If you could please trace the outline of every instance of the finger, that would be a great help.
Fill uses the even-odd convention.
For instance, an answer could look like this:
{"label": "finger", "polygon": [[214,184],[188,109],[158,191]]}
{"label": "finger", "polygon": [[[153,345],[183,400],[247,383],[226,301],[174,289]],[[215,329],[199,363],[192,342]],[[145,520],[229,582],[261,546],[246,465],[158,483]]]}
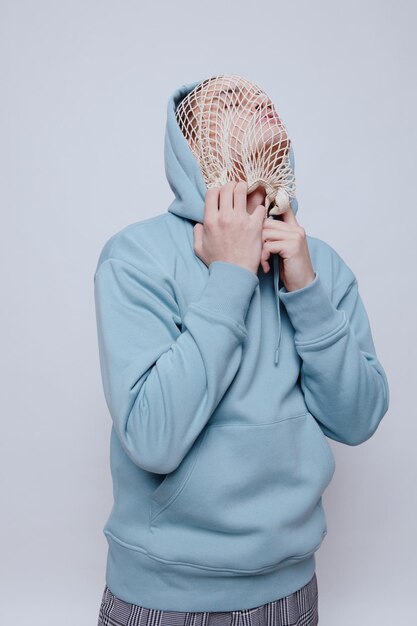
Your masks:
{"label": "finger", "polygon": [[262,241],[271,240],[279,240],[283,239],[288,238],[288,237],[290,233],[287,231],[275,229],[264,227],[262,230]]}
{"label": "finger", "polygon": [[207,190],[205,198],[204,222],[209,222],[213,223],[216,218],[217,220],[218,213],[219,197],[220,191],[220,187],[212,187]]}
{"label": "finger", "polygon": [[233,200],[234,190],[238,181],[230,181],[224,185],[220,188],[219,211],[222,212],[229,212],[233,211]]}
{"label": "finger", "polygon": [[257,206],[250,216],[251,218],[255,220],[259,220],[259,225],[262,226],[266,219],[265,214],[266,209],[264,205],[260,204],[261,205],[257,205]]}
{"label": "finger", "polygon": [[287,246],[285,241],[267,241],[266,243],[265,241],[263,248],[269,252],[271,254],[280,254],[284,252],[287,248],[289,246]]}
{"label": "finger", "polygon": [[261,259],[261,263],[264,273],[268,273],[268,272],[270,269],[270,264],[266,261],[262,261]]}
{"label": "finger", "polygon": [[246,181],[242,180],[238,181],[234,189],[233,198],[233,202],[234,210],[241,213],[247,213],[247,188],[248,186]]}
{"label": "finger", "polygon": [[264,227],[267,228],[284,231],[289,231],[293,229],[294,225],[286,223],[280,220],[274,219],[266,218],[265,222]]}
{"label": "finger", "polygon": [[194,236],[194,248],[197,249],[201,249],[202,243],[203,232],[204,228],[202,224],[198,223],[194,226],[193,230]]}
{"label": "finger", "polygon": [[271,254],[267,247],[263,246],[261,253],[261,259],[260,259],[262,267],[263,267],[264,273],[267,273],[269,271],[270,267],[268,260],[270,258],[270,254]]}
{"label": "finger", "polygon": [[270,257],[271,252],[270,251],[267,246],[263,246],[261,254],[261,262],[267,262]]}
{"label": "finger", "polygon": [[291,239],[295,240],[299,237],[298,233],[292,230],[286,230],[272,229],[264,227],[262,230],[261,236],[263,241],[267,240],[274,241],[287,241]]}

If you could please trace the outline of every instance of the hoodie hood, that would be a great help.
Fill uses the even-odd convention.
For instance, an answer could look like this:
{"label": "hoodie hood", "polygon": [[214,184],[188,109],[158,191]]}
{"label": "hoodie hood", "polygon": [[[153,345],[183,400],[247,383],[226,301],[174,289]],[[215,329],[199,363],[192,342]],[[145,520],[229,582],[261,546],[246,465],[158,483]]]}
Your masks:
{"label": "hoodie hood", "polygon": [[[207,187],[203,178],[199,165],[184,136],[177,122],[175,112],[178,105],[184,97],[202,81],[196,81],[181,86],[174,91],[169,99],[167,109],[167,116],[164,145],[165,171],[169,185],[175,197],[168,209],[168,211],[180,217],[197,222],[203,223],[204,217],[205,196],[207,191]],[[281,319],[279,291],[279,261],[278,254],[271,254],[276,306],[278,320],[276,344],[274,350],[274,364],[278,365],[281,336]],[[291,168],[295,174],[294,151],[291,143],[289,156]],[[290,200],[290,205],[295,215],[298,209],[297,198],[293,196]]]}

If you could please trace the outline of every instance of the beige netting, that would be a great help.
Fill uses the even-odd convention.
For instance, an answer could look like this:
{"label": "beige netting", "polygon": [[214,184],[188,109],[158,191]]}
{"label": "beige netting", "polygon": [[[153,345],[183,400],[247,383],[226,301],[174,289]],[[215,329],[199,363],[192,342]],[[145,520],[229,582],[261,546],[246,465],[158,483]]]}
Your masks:
{"label": "beige netting", "polygon": [[249,193],[261,185],[265,189],[266,195],[265,203],[270,215],[282,213],[289,208],[289,199],[295,196],[295,177],[291,168],[289,156],[291,142],[271,99],[255,84],[238,75],[230,74],[211,77],[197,85],[179,104],[176,110],[177,121],[188,143],[200,166],[207,188],[221,186],[230,181],[247,180]]}

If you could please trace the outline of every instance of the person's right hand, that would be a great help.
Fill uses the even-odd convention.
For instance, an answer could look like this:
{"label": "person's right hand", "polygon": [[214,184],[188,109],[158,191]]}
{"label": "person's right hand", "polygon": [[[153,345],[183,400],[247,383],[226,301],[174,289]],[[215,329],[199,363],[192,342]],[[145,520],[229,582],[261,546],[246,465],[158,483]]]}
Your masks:
{"label": "person's right hand", "polygon": [[261,260],[262,248],[262,232],[265,215],[265,205],[258,205],[250,215],[247,211],[247,181],[235,181],[227,183],[221,187],[207,189],[205,201],[204,224],[198,223],[194,225],[194,253],[208,266],[214,261],[224,261],[237,264],[257,274]]}

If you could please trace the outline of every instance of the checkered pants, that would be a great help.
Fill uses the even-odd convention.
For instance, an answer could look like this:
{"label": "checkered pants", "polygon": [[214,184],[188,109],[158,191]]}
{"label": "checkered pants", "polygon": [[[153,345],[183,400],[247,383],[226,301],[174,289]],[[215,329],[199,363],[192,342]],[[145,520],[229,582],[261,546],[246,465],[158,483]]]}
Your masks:
{"label": "checkered pants", "polygon": [[225,612],[184,612],[150,609],[126,602],[114,596],[106,584],[103,594],[99,614],[98,626],[316,626],[318,622],[318,591],[316,573],[312,579],[301,589],[288,596],[254,608]]}

